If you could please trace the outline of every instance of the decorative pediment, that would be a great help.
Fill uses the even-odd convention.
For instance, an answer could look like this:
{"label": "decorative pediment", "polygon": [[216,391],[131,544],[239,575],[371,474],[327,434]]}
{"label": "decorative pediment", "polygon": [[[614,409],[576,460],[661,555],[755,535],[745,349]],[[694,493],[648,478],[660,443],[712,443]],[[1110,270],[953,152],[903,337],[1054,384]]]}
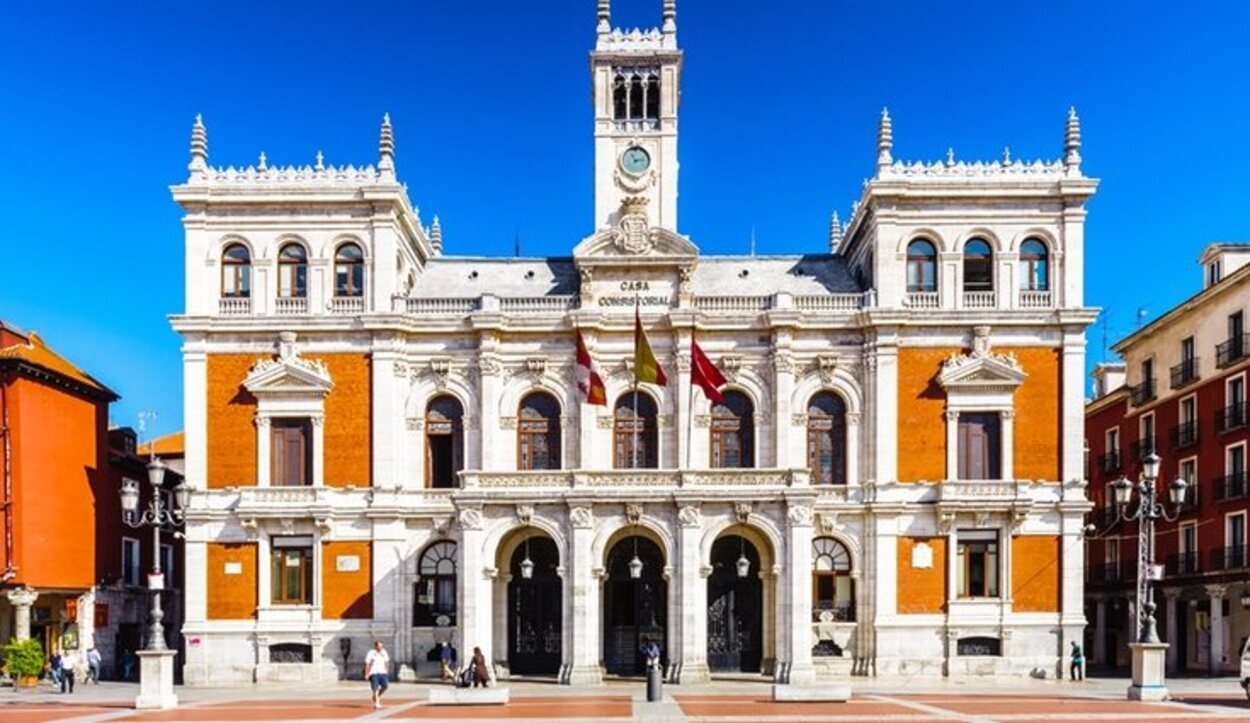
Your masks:
{"label": "decorative pediment", "polygon": [[616,227],[602,229],[581,241],[574,249],[573,255],[580,268],[584,264],[639,264],[650,265],[689,262],[698,257],[698,248],[686,237],[665,228],[649,226],[644,215],[637,214],[626,214]]}
{"label": "decorative pediment", "polygon": [[277,359],[259,359],[249,372],[242,385],[255,396],[324,396],[332,390],[334,385],[326,366],[322,361],[300,357],[295,347],[295,334],[291,332],[281,332],[279,341]]}
{"label": "decorative pediment", "polygon": [[970,353],[952,355],[943,362],[937,380],[945,390],[978,391],[992,392],[999,391],[1011,391],[1018,387],[1027,376],[1016,358],[1011,353],[996,353],[991,350],[989,340],[989,327],[975,327],[973,333],[973,347]]}

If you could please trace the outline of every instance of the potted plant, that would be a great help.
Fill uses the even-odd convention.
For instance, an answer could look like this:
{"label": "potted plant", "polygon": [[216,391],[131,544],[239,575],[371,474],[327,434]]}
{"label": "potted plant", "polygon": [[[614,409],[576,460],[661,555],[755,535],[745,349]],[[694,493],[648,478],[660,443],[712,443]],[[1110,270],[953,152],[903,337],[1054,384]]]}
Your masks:
{"label": "potted plant", "polygon": [[4,648],[6,667],[10,675],[14,677],[19,687],[31,687],[37,684],[39,675],[43,672],[45,660],[42,646],[38,640],[30,639],[22,640],[12,639]]}

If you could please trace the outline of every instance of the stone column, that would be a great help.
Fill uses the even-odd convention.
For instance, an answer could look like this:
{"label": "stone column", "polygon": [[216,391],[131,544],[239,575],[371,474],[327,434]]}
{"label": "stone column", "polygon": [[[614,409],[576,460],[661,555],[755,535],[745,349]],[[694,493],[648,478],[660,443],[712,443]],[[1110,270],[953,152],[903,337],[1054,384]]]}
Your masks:
{"label": "stone column", "polygon": [[31,588],[18,588],[7,591],[6,596],[10,603],[14,607],[15,617],[14,637],[19,640],[29,639],[31,635],[31,608],[40,594]]}
{"label": "stone column", "polygon": [[790,440],[792,428],[792,399],[795,383],[794,359],[789,349],[790,337],[789,330],[778,330],[774,336],[775,347],[772,356],[775,413],[774,418],[774,467],[784,468],[793,467],[806,467],[805,461],[795,461],[792,457]]}
{"label": "stone column", "polygon": [[596,685],[602,682],[602,675],[599,663],[598,628],[600,620],[598,594],[599,581],[592,573],[593,569],[601,566],[593,559],[594,517],[592,508],[587,504],[571,506],[569,513],[571,550],[569,572],[572,576],[572,645],[571,668],[566,682],[570,685]]}
{"label": "stone column", "polygon": [[1165,640],[1169,645],[1166,654],[1166,671],[1173,674],[1177,669],[1178,656],[1180,652],[1177,645],[1178,617],[1182,608],[1178,603],[1180,593],[1179,589],[1167,589],[1163,591],[1165,603]]}
{"label": "stone column", "polygon": [[687,504],[680,507],[677,514],[680,525],[678,551],[680,559],[677,571],[679,587],[681,618],[679,623],[680,639],[680,649],[671,657],[675,660],[680,660],[679,682],[689,684],[709,682],[710,676],[707,662],[706,619],[706,600],[707,584],[700,554],[700,544],[703,528],[703,523],[700,506],[693,504]]}
{"label": "stone column", "polygon": [[496,354],[483,352],[479,360],[479,393],[480,409],[479,413],[480,427],[479,433],[480,467],[484,472],[500,469],[493,447],[501,437],[498,407],[502,390],[501,376],[502,366]]}
{"label": "stone column", "polygon": [[1210,651],[1209,668],[1212,675],[1221,675],[1223,671],[1223,660],[1225,643],[1223,632],[1223,600],[1227,590],[1227,586],[1221,585],[1206,585],[1205,590],[1209,597],[1210,607],[1209,619],[1210,623]]}
{"label": "stone column", "polygon": [[463,660],[468,660],[474,647],[480,647],[488,664],[494,659],[492,648],[492,597],[491,582],[486,575],[482,548],[484,541],[484,532],[482,528],[481,509],[465,507],[459,509],[458,519],[461,530],[461,543],[460,547],[462,568],[460,574],[462,582],[458,603],[459,621],[463,638],[460,655]]}
{"label": "stone column", "polygon": [[[271,483],[271,444],[270,417],[257,415],[253,422],[257,431],[256,460],[256,479],[255,484],[259,487],[268,487]],[[314,445],[314,458],[321,451]]]}
{"label": "stone column", "polygon": [[1100,597],[1095,599],[1095,617],[1092,659],[1103,665],[1115,662],[1107,660],[1106,639],[1106,599]]}
{"label": "stone column", "polygon": [[676,410],[672,431],[676,442],[675,447],[677,458],[668,466],[674,468],[690,468],[691,462],[689,444],[693,427],[690,416],[693,412],[691,378],[692,357],[690,352],[692,332],[690,328],[675,328],[673,334],[676,355],[677,383],[673,406]]}
{"label": "stone column", "polygon": [[788,639],[789,664],[786,679],[777,681],[784,683],[810,683],[815,681],[815,671],[812,660],[811,595],[811,582],[812,508],[807,502],[791,502],[788,507],[787,568],[784,573],[784,583],[787,587],[786,601],[789,611],[787,628],[784,632]]}

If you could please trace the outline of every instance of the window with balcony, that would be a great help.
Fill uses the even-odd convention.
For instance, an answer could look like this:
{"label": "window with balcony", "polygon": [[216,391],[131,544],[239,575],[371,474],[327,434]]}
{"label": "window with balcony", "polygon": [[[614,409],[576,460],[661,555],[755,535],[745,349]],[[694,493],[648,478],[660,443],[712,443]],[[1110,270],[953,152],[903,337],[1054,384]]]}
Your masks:
{"label": "window with balcony", "polygon": [[907,248],[906,268],[907,280],[907,292],[912,293],[929,293],[937,291],[936,260],[937,256],[936,249],[933,243],[925,239],[918,239],[911,242]]}
{"label": "window with balcony", "polygon": [[363,254],[359,246],[353,243],[347,243],[338,247],[335,257],[335,297],[362,297],[364,293],[364,259]]}
{"label": "window with balcony", "polygon": [[818,537],[813,540],[813,604],[812,608],[813,622],[853,622],[855,618],[854,593],[854,582],[851,576],[851,559],[846,547],[836,540],[828,537]]}
{"label": "window with balcony", "polygon": [[1225,474],[1222,484],[1217,484],[1218,498],[1224,500],[1238,499],[1246,495],[1246,446],[1244,442],[1234,445],[1228,446],[1225,451]]}
{"label": "window with balcony", "polygon": [[968,241],[964,247],[963,270],[964,274],[963,283],[965,292],[990,292],[994,291],[993,254],[990,244],[983,239],[977,238]]}
{"label": "window with balcony", "polygon": [[452,396],[444,394],[436,397],[429,402],[425,415],[426,465],[427,488],[450,489],[458,486],[458,473],[463,470],[464,445],[463,408],[459,400]]}
{"label": "window with balcony", "polygon": [[1225,382],[1225,405],[1217,415],[1217,426],[1220,433],[1245,426],[1246,422],[1245,393],[1245,375],[1240,375],[1229,379]]}
{"label": "window with balcony", "polygon": [[1224,569],[1229,570],[1243,569],[1247,566],[1246,512],[1238,512],[1227,515],[1225,519],[1225,565]]}
{"label": "window with balcony", "polygon": [[306,486],[312,484],[311,435],[310,422],[306,419],[279,419],[271,419],[271,484],[275,486]]}
{"label": "window with balcony", "polygon": [[1140,367],[1141,375],[1140,374],[1141,382],[1131,388],[1130,393],[1132,402],[1136,407],[1155,399],[1156,395],[1154,372],[1152,359],[1147,359],[1142,362]]}
{"label": "window with balcony", "polygon": [[1181,341],[1180,362],[1170,369],[1171,385],[1173,389],[1180,388],[1189,384],[1198,379],[1198,360],[1195,354],[1195,344],[1194,337],[1190,336]]}
{"label": "window with balcony", "polygon": [[413,612],[413,626],[436,626],[447,627],[456,625],[456,542],[440,541],[427,546],[419,560]]}
{"label": "window with balcony", "polygon": [[1197,527],[1196,523],[1191,522],[1182,524],[1178,529],[1178,545],[1177,562],[1173,571],[1177,574],[1191,574],[1199,571],[1197,543]]}
{"label": "window with balcony", "polygon": [[958,418],[958,480],[990,480],[1001,479],[1002,433],[999,414],[994,412],[962,412]]}
{"label": "window with balcony", "polygon": [[1153,412],[1142,415],[1139,420],[1139,439],[1133,443],[1132,453],[1135,460],[1140,461],[1150,454],[1156,452],[1156,440],[1155,417]]}
{"label": "window with balcony", "polygon": [[999,596],[998,532],[990,530],[961,530],[957,532],[956,595],[960,598],[993,598]]}
{"label": "window with balcony", "polygon": [[221,298],[250,298],[251,263],[249,250],[243,245],[238,243],[229,245],[223,252],[221,267]]}
{"label": "window with balcony", "polygon": [[1118,426],[1106,430],[1104,434],[1104,447],[1105,451],[1101,458],[1100,467],[1104,473],[1113,473],[1120,470],[1121,466],[1121,456],[1120,435]]}
{"label": "window with balcony", "polygon": [[1227,317],[1227,327],[1228,335],[1225,341],[1217,345],[1217,367],[1223,368],[1231,365],[1247,357],[1247,339],[1244,327],[1244,315],[1243,311],[1237,311]]}
{"label": "window with balcony", "polygon": [[1190,446],[1198,442],[1197,402],[1196,397],[1192,395],[1183,399],[1179,402],[1178,415],[1178,424],[1172,429],[1171,438],[1172,446],[1177,449]]}
{"label": "window with balcony", "polygon": [[658,449],[657,406],[651,395],[641,392],[631,392],[620,396],[615,405],[613,423],[613,434],[614,438],[613,457],[615,468],[634,469],[642,468],[653,469],[658,467]]}
{"label": "window with balcony", "polygon": [[832,484],[837,485],[846,484],[846,421],[845,404],[839,396],[830,392],[822,392],[813,396],[809,402],[807,420],[808,462],[813,484],[827,485]]}
{"label": "window with balcony", "polygon": [[276,605],[312,605],[313,557],[313,545],[312,538],[308,536],[292,536],[271,538],[271,602]]}
{"label": "window with balcony", "polygon": [[1038,239],[1028,239],[1021,245],[1019,265],[1021,289],[1025,291],[1050,291],[1049,259],[1047,245]]}
{"label": "window with balcony", "polygon": [[1121,552],[1119,539],[1109,537],[1104,539],[1104,560],[1100,574],[1100,580],[1106,582],[1117,582],[1121,579],[1120,566]]}
{"label": "window with balcony", "polygon": [[1184,505],[1188,510],[1193,510],[1197,509],[1199,501],[1199,492],[1197,462],[1197,457],[1191,457],[1180,462],[1178,466],[1178,476],[1187,482]]}
{"label": "window with balcony", "polygon": [[561,468],[561,445],[560,406],[554,397],[544,392],[536,392],[528,395],[522,400],[518,413],[517,427],[518,433],[518,470],[555,470]]}
{"label": "window with balcony", "polygon": [[724,392],[723,401],[713,404],[710,419],[710,434],[711,468],[749,468],[754,466],[754,408],[750,398],[740,391],[732,390]]}
{"label": "window with balcony", "polygon": [[288,243],[281,248],[279,255],[279,286],[278,291],[279,297],[288,299],[295,298],[304,298],[307,294],[307,254],[303,246],[297,243]]}

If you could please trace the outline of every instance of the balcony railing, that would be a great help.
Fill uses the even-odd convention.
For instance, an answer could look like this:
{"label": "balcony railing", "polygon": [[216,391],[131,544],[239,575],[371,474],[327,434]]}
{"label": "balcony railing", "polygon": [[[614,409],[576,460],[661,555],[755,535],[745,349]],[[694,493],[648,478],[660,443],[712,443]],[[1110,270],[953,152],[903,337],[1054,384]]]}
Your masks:
{"label": "balcony railing", "polygon": [[1200,572],[1200,555],[1195,551],[1189,551],[1187,552],[1175,553],[1169,556],[1166,566],[1166,573],[1173,575],[1177,575],[1194,574]]}
{"label": "balcony railing", "polygon": [[1048,290],[1021,290],[1019,297],[1019,306],[1022,308],[1045,308],[1053,306],[1052,296],[1052,292]]}
{"label": "balcony railing", "polygon": [[329,309],[331,313],[340,314],[352,314],[363,313],[364,309],[364,298],[360,296],[336,296],[331,299],[329,303]]}
{"label": "balcony railing", "polygon": [[1140,384],[1130,387],[1131,402],[1135,406],[1140,406],[1156,398],[1156,384],[1154,378],[1143,380]]}
{"label": "balcony railing", "polygon": [[733,296],[697,296],[694,300],[695,309],[712,313],[766,311],[772,307],[773,297],[758,295],[747,296],[743,295]]}
{"label": "balcony railing", "polygon": [[278,297],[275,301],[275,313],[281,315],[291,315],[304,314],[308,312],[308,301],[306,297]]}
{"label": "balcony railing", "polygon": [[909,308],[924,309],[937,309],[940,305],[939,292],[908,292],[904,300],[904,306]]}
{"label": "balcony railing", "polygon": [[579,302],[579,297],[572,295],[550,295],[552,296],[507,298],[500,298],[500,310],[505,313],[516,314],[534,314],[555,313],[562,314],[567,311],[578,308]]}
{"label": "balcony railing", "polygon": [[804,311],[822,312],[827,311],[854,311],[871,306],[870,291],[862,294],[856,293],[846,293],[807,295],[798,295],[794,297],[795,308]]}
{"label": "balcony railing", "polygon": [[1197,357],[1184,359],[1178,364],[1170,368],[1171,389],[1179,389],[1197,380],[1199,361]]}
{"label": "balcony railing", "polygon": [[1150,454],[1157,452],[1156,443],[1154,437],[1147,437],[1132,442],[1131,447],[1131,454],[1133,460],[1141,461]]}
{"label": "balcony railing", "polygon": [[1216,426],[1218,431],[1222,433],[1245,426],[1247,421],[1246,414],[1246,406],[1244,402],[1238,402],[1220,409],[1216,414]]}
{"label": "balcony railing", "polygon": [[995,291],[965,291],[963,294],[963,307],[969,309],[994,309],[997,305],[997,295]]}
{"label": "balcony railing", "polygon": [[1121,451],[1117,449],[1106,453],[1098,457],[1100,470],[1105,473],[1113,473],[1119,471],[1122,465],[1121,458]]}
{"label": "balcony railing", "polygon": [[1211,569],[1225,571],[1240,570],[1247,567],[1247,549],[1245,545],[1217,548],[1210,551]]}
{"label": "balcony railing", "polygon": [[1124,579],[1123,575],[1124,571],[1118,562],[1109,562],[1092,566],[1090,580],[1092,582],[1119,582]]}
{"label": "balcony railing", "polygon": [[251,314],[251,301],[250,297],[229,297],[219,299],[219,314],[224,315],[247,315]]}
{"label": "balcony railing", "polygon": [[1232,337],[1216,346],[1216,362],[1217,368],[1224,368],[1233,364],[1250,355],[1250,335],[1243,334]]}
{"label": "balcony railing", "polygon": [[408,298],[404,300],[407,313],[423,315],[468,315],[478,308],[478,300],[474,298]]}
{"label": "balcony railing", "polygon": [[1217,477],[1212,481],[1216,500],[1230,500],[1244,497],[1246,493],[1246,471],[1237,471],[1222,477]]}
{"label": "balcony railing", "polygon": [[1173,448],[1177,449],[1187,447],[1197,443],[1198,439],[1198,424],[1196,419],[1173,426],[1170,431],[1171,444]]}

